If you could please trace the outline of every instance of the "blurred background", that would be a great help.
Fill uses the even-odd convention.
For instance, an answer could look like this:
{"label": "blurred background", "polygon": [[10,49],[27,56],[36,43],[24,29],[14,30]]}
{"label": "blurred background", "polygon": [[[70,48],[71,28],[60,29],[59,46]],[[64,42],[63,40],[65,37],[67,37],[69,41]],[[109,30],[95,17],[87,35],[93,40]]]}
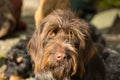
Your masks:
{"label": "blurred background", "polygon": [[[120,52],[120,35],[119,37],[120,29],[120,1],[118,0],[82,0],[85,1],[87,2],[85,3],[94,4],[94,7],[92,4],[92,8],[96,10],[96,11],[92,17],[90,21],[92,23],[103,33],[103,35],[107,41],[108,48],[109,47],[114,48],[118,51]],[[39,0],[23,0],[23,4],[22,8],[21,19],[26,23],[27,27],[28,28],[24,31],[19,31],[21,32],[17,31],[14,35],[11,35],[16,37],[8,38],[2,40],[1,38],[0,40],[0,57],[2,57],[11,47],[12,46],[22,38],[24,38],[26,35],[26,33],[32,33],[33,29],[34,31],[35,26],[34,21],[34,17],[33,17],[36,10],[39,5]],[[91,7],[91,5],[89,5],[81,3],[82,4],[86,6],[84,7]],[[87,16],[88,18],[92,16],[89,16],[89,11]],[[114,25],[114,29],[112,28]],[[18,36],[15,36],[16,34]],[[110,34],[111,33],[113,34]]]}
{"label": "blurred background", "polygon": [[[81,0],[81,2],[80,4],[84,6],[80,6],[80,9],[86,9],[82,12],[87,15],[82,15],[83,18],[88,20],[89,21],[100,31],[101,31],[102,35],[104,38],[106,42],[106,46],[109,48],[113,49],[119,53],[120,53],[120,0]],[[26,39],[27,36],[32,34],[35,28],[34,18],[34,14],[36,10],[39,5],[39,0],[23,0],[23,2],[21,14],[21,21],[25,22],[26,28],[22,30],[16,30],[11,32],[11,34],[6,36],[7,37],[1,38],[0,39],[0,72],[1,72],[5,69],[4,64],[4,58],[9,51],[12,47],[13,46],[17,44],[21,39]],[[1,10],[1,6],[0,8]],[[0,24],[1,25],[1,22]],[[1,27],[0,28],[1,30]]]}

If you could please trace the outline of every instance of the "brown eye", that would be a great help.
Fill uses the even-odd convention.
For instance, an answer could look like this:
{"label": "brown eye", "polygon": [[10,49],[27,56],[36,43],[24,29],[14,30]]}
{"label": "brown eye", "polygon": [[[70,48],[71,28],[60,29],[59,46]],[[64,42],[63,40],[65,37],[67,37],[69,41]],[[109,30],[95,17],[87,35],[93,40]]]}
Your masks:
{"label": "brown eye", "polygon": [[49,38],[53,38],[55,35],[55,33],[54,32],[50,32],[48,35]]}
{"label": "brown eye", "polygon": [[55,37],[56,33],[57,35],[58,30],[57,29],[53,29],[55,30],[50,31],[48,35],[49,38],[51,38]]}

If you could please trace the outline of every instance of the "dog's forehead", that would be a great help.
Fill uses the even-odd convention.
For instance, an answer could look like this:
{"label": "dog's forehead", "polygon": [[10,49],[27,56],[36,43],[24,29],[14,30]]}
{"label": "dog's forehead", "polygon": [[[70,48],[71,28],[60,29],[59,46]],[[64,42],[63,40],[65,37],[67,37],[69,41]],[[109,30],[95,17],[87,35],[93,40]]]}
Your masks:
{"label": "dog's forehead", "polygon": [[57,24],[61,25],[66,23],[67,21],[68,24],[74,20],[77,19],[75,15],[70,11],[68,10],[69,11],[60,10],[56,10],[54,11],[45,18],[45,21],[50,24]]}
{"label": "dog's forehead", "polygon": [[58,18],[56,16],[52,15],[48,15],[45,20],[46,20],[46,24],[47,23],[51,24],[49,23],[54,24],[52,23],[57,24]]}
{"label": "dog's forehead", "polygon": [[50,20],[48,20],[45,24],[43,28],[43,30],[48,31],[53,31],[57,30],[58,31],[63,30],[61,31],[69,32],[69,31],[74,29],[71,29],[77,27],[79,30],[78,26],[79,27],[78,25],[73,25],[73,23],[69,21],[65,20],[64,21],[59,19],[55,17],[51,17],[53,18],[50,18]]}
{"label": "dog's forehead", "polygon": [[42,37],[44,34],[44,37],[48,35],[49,34],[55,33],[55,36],[62,36],[62,38],[66,37],[66,36],[74,38],[75,36],[75,38],[80,40],[85,39],[85,35],[86,37],[88,33],[88,27],[85,23],[85,22],[77,18],[72,12],[68,11],[60,11],[60,13],[56,11],[54,12],[53,12],[50,14],[45,18],[44,18],[43,22],[45,23],[41,28],[40,26],[40,31],[42,34],[41,33]]}

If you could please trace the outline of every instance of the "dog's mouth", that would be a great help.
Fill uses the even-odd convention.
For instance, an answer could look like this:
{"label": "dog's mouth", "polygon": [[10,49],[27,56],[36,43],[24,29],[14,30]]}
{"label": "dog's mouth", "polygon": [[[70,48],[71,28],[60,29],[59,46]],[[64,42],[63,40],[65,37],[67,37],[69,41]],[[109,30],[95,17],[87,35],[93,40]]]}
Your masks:
{"label": "dog's mouth", "polygon": [[62,78],[69,78],[69,76],[70,76],[72,71],[72,67],[69,61],[60,61],[58,62],[59,61],[52,63],[46,66],[45,68],[45,72],[48,71],[50,71],[55,79],[58,80],[65,80]]}
{"label": "dog's mouth", "polygon": [[71,45],[67,44],[68,45],[63,45],[59,43],[54,44],[56,43],[53,44],[55,45],[50,46],[51,44],[52,43],[48,44],[45,48],[43,57],[44,57],[42,61],[41,62],[41,68],[40,66],[41,71],[40,72],[44,71],[43,72],[43,73],[46,72],[50,72],[55,79],[58,80],[70,80],[70,77],[76,73],[77,67],[77,53],[76,49],[74,49]]}

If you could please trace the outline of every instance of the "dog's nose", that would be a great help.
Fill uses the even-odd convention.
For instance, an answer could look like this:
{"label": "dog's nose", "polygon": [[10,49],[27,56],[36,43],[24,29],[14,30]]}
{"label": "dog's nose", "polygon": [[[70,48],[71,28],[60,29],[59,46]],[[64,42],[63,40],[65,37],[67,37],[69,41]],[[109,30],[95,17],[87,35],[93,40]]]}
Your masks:
{"label": "dog's nose", "polygon": [[67,56],[65,53],[64,53],[59,52],[55,53],[54,57],[57,61],[64,60],[68,57]]}

